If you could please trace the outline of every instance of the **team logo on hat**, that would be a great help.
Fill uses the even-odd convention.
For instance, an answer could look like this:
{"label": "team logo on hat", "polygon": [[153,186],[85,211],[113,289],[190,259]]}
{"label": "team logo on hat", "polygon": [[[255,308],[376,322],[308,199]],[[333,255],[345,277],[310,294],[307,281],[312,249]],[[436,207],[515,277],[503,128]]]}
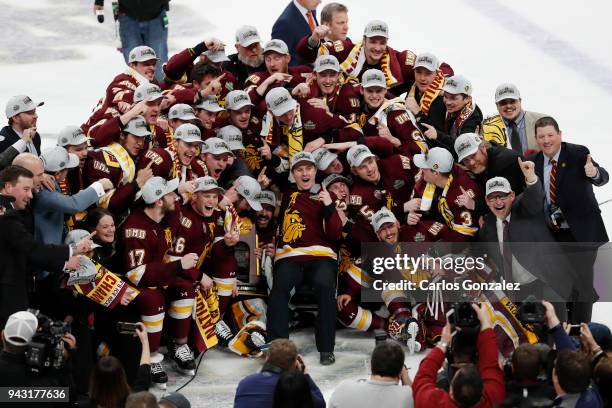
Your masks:
{"label": "team logo on hat", "polygon": [[381,79],[380,75],[377,74],[379,73],[373,72],[375,73],[371,73],[366,77],[366,81],[374,81],[379,80]]}
{"label": "team logo on hat", "polygon": [[466,84],[464,87],[464,93],[468,94],[470,91],[470,86]]}
{"label": "team logo on hat", "polygon": [[239,93],[241,94],[236,95],[233,99],[234,104],[237,104],[242,101],[249,101],[249,97],[245,94]]}
{"label": "team logo on hat", "polygon": [[278,107],[284,103],[289,101],[289,97],[285,95],[281,96],[272,102],[274,107]]}
{"label": "team logo on hat", "polygon": [[23,100],[23,103],[26,104],[26,105],[31,103],[32,102],[31,98],[30,98],[26,96]]}
{"label": "team logo on hat", "polygon": [[242,39],[245,40],[251,37],[257,37],[258,35],[258,33],[254,30],[250,30],[243,33],[242,34]]}
{"label": "team logo on hat", "polygon": [[504,88],[498,92],[498,95],[510,94],[514,94],[514,90],[513,89],[509,87],[506,87]]}
{"label": "team logo on hat", "polygon": [[16,111],[19,110],[19,105],[13,105],[12,109],[14,110],[12,111]]}
{"label": "team logo on hat", "polygon": [[64,144],[68,142],[68,139],[64,137],[61,139],[62,144],[63,143]]}
{"label": "team logo on hat", "polygon": [[160,195],[162,194],[162,190],[161,189],[157,189],[155,192],[156,195]]}
{"label": "team logo on hat", "polygon": [[457,152],[460,153],[467,149],[471,147],[471,144],[468,142],[462,142],[457,148]]}
{"label": "team logo on hat", "polygon": [[377,24],[370,26],[370,31],[375,32],[379,31],[377,32],[387,33],[387,27],[381,24]]}
{"label": "team logo on hat", "polygon": [[493,180],[489,185],[489,187],[490,189],[496,187],[505,187],[504,183],[502,181],[498,180]]}
{"label": "team logo on hat", "polygon": [[147,55],[155,57],[155,55],[154,51],[150,48],[147,48],[141,51],[141,53],[142,56],[147,56]]}
{"label": "team logo on hat", "polygon": [[427,56],[422,56],[417,59],[417,62],[421,63],[422,62],[430,64],[433,64],[433,60]]}
{"label": "team logo on hat", "polygon": [[453,79],[447,79],[446,84],[447,85],[451,87],[455,87],[459,84]]}

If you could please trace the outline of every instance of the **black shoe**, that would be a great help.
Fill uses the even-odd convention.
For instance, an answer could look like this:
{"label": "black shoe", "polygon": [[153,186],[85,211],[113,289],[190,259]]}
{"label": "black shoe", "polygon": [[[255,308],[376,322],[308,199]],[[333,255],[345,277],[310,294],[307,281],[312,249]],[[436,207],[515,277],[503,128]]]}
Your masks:
{"label": "black shoe", "polygon": [[321,352],[320,355],[320,364],[325,366],[334,364],[335,362],[335,357],[333,352]]}
{"label": "black shoe", "polygon": [[162,366],[161,363],[151,363],[150,365],[151,377],[151,381],[156,385],[162,387],[160,388],[165,388],[168,379],[167,375]]}
{"label": "black shoe", "polygon": [[229,343],[234,337],[234,335],[231,330],[229,326],[222,320],[221,320],[215,324],[215,332],[218,339],[219,345],[224,346],[222,347],[227,347]]}
{"label": "black shoe", "polygon": [[187,375],[194,375],[196,367],[192,352],[187,344],[183,344],[181,345],[175,345],[172,355],[173,360],[176,368],[180,371]]}

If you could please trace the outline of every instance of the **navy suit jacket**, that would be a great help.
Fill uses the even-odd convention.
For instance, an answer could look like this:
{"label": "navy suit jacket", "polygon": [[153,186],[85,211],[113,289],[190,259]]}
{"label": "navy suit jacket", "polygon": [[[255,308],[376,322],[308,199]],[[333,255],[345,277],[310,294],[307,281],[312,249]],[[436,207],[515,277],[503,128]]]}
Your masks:
{"label": "navy suit jacket", "polygon": [[[15,131],[11,127],[7,125],[0,130],[0,135],[4,137],[4,140],[0,141],[0,153],[5,151],[9,147],[19,140],[20,138]],[[37,155],[40,156],[41,150],[41,139],[40,134],[36,133],[32,140],[35,147],[37,151]]]}
{"label": "navy suit jacket", "polygon": [[[599,207],[593,191],[593,185],[598,186],[605,185],[609,179],[609,174],[605,169],[593,161],[594,165],[600,170],[597,179],[591,179],[585,176],[584,168],[589,150],[585,146],[562,142],[557,165],[556,182],[556,201],[569,225],[572,234],[577,242],[608,242],[609,240],[601,215],[601,211]],[[535,162],[535,169],[540,181],[543,183],[544,155],[541,151],[528,159]]]}
{"label": "navy suit jacket", "polygon": [[[272,29],[272,39],[279,39],[284,41],[288,46],[291,56],[290,66],[303,65],[307,65],[307,62],[302,61],[295,49],[297,44],[301,38],[312,33],[309,25],[305,18],[294,4],[292,0],[284,10],[275,22]],[[313,15],[316,25],[319,26],[315,11],[313,11]]]}

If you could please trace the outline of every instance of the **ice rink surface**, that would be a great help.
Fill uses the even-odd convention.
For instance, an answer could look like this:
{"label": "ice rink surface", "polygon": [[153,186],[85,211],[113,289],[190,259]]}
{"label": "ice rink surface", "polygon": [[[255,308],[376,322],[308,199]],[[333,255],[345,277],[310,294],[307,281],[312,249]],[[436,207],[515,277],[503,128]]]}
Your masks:
{"label": "ice rink surface", "polygon": [[[409,49],[415,52],[432,52],[452,66],[456,73],[467,76],[473,83],[475,101],[486,115],[496,113],[493,97],[494,88],[501,82],[514,82],[521,91],[524,109],[551,114],[560,123],[565,141],[587,145],[593,158],[610,171],[612,167],[609,124],[612,101],[612,51],[609,43],[612,33],[609,17],[612,6],[608,1],[596,0],[582,3],[552,0],[503,2],[498,0],[422,1],[378,0],[374,2],[359,0],[343,0],[349,8],[350,38],[359,39],[366,22],[373,19],[385,20],[390,26],[390,46],[396,49]],[[38,126],[46,147],[55,144],[54,135],[64,125],[83,123],[108,83],[124,66],[122,57],[115,49],[117,42],[108,0],[105,24],[98,24],[92,13],[93,0],[0,0],[3,19],[0,38],[0,103],[2,107],[10,95],[25,94],[47,103],[39,109]],[[263,39],[268,39],[273,22],[289,0],[246,1],[230,0],[215,2],[196,0],[171,0],[169,54],[194,45],[211,35],[220,38],[228,45],[227,53],[233,53],[234,31],[239,25],[250,24],[258,28]],[[327,397],[341,379],[367,376],[367,360],[374,343],[373,337],[342,330],[338,335],[336,352],[337,362],[333,367],[320,367],[310,331],[296,333],[293,337],[304,354],[309,371]],[[224,407],[232,405],[234,391],[239,379],[259,369],[261,363],[214,350],[206,354],[197,377],[184,391],[196,407]],[[595,307],[593,320],[612,324],[612,305],[599,303]],[[595,191],[600,203],[612,198],[611,183]],[[612,232],[612,202],[601,206],[608,230]],[[171,380],[168,390],[174,389],[186,380],[168,369]],[[421,355],[409,357],[410,374],[414,375]]]}

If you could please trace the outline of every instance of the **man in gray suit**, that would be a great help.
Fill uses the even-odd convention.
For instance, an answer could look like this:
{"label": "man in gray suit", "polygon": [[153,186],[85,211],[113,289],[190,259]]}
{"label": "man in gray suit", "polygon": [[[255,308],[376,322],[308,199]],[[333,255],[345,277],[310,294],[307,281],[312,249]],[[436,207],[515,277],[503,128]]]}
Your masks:
{"label": "man in gray suit", "polygon": [[479,241],[495,243],[488,248],[488,252],[504,280],[520,284],[520,291],[514,293],[516,300],[523,300],[529,295],[533,295],[540,299],[545,299],[554,304],[557,313],[562,321],[567,317],[565,302],[569,299],[576,280],[576,275],[548,227],[543,208],[544,190],[535,173],[535,163],[528,161],[522,161],[519,156],[518,163],[525,177],[526,189],[517,196],[512,190],[509,181],[502,177],[495,177],[487,181],[486,190],[486,200],[491,213],[486,214],[484,227],[479,230]]}
{"label": "man in gray suit", "polygon": [[540,118],[547,115],[541,113],[523,110],[521,95],[516,85],[508,83],[503,83],[496,88],[495,95],[495,102],[499,114],[487,118],[483,121],[482,132],[484,140],[491,141],[506,147],[515,151],[519,154],[525,154],[526,151],[534,152],[540,150],[535,139],[535,122]]}

